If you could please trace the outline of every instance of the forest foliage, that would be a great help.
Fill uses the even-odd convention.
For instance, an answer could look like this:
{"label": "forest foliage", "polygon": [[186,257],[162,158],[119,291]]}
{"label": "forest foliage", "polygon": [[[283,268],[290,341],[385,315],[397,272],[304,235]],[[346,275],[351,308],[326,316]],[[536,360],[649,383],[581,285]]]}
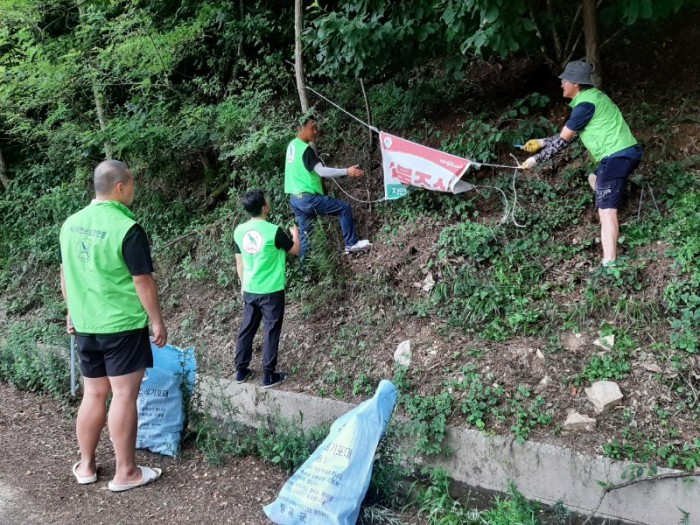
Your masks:
{"label": "forest foliage", "polygon": [[[241,217],[236,198],[249,187],[263,188],[277,213],[275,222],[292,221],[282,190],[282,157],[299,109],[294,77],[294,12],[289,1],[145,0],[0,0],[0,289],[3,311],[0,323],[21,320],[6,336],[18,339],[59,333],[64,312],[57,284],[57,240],[60,223],[90,200],[92,168],[108,155],[128,162],[137,179],[136,212],[151,237],[155,254],[188,232]],[[637,276],[644,268],[634,257],[608,288],[549,281],[543,277],[554,266],[591,254],[591,241],[565,245],[554,233],[581,220],[582,209],[591,204],[591,196],[575,189],[574,173],[564,170],[556,187],[545,179],[529,179],[520,197],[532,212],[521,218],[524,230],[482,223],[473,196],[462,198],[418,192],[389,208],[373,209],[390,243],[402,232],[400,226],[427,217],[444,222],[429,268],[443,277],[427,299],[407,305],[386,282],[356,283],[372,299],[383,285],[403,315],[440,317],[451,328],[477,325],[483,337],[494,342],[517,336],[552,336],[547,323],[576,330],[591,319],[603,324],[609,315],[627,316],[633,338],[643,337],[649,325],[672,327],[668,339],[658,343],[679,373],[672,380],[676,415],[690,408],[699,416],[695,377],[684,376],[685,357],[700,352],[697,333],[700,327],[698,181],[692,173],[697,157],[660,165],[659,201],[669,210],[668,216],[633,225],[623,234],[626,250],[649,245],[663,238],[673,245],[670,254],[677,262],[672,280],[654,298],[640,297]],[[585,56],[581,3],[558,0],[343,0],[319,1],[305,4],[304,59],[308,82],[356,114],[365,115],[361,86],[365,86],[374,124],[411,138],[428,139],[446,151],[484,161],[495,160],[519,140],[555,132],[544,113],[551,100],[540,92],[514,95],[508,109],[492,112],[471,73],[478,66],[520,61],[555,75],[567,60]],[[437,404],[421,396],[405,396],[404,408],[424,415],[425,445],[440,450],[432,436],[444,434],[444,422],[459,404],[452,392],[465,394],[460,410],[480,429],[491,420],[515,419],[516,436],[525,440],[534,427],[552,422],[541,410],[542,401],[516,385],[510,401],[470,367],[459,385],[450,385]],[[698,7],[699,0],[610,0],[597,3],[602,47],[620,45],[620,32]],[[322,120],[324,150],[339,154],[368,151],[366,131],[326,104]],[[226,257],[228,265],[198,265],[189,254],[174,256],[185,280],[210,280],[227,289],[235,282],[230,243],[210,242],[208,258]],[[578,385],[594,379],[627,376],[632,349],[625,346],[614,359],[590,361],[569,380]],[[630,119],[670,136],[669,128],[687,118],[680,103],[678,113],[660,124],[656,107],[640,105]],[[675,464],[700,465],[699,443],[684,451],[668,448],[648,454]],[[429,120],[450,113],[456,106],[465,117],[455,133],[440,132]],[[0,377],[9,378],[13,354],[0,344]],[[637,452],[613,443],[608,453],[615,457],[629,457]],[[32,325],[25,317],[40,309],[48,327]],[[33,368],[23,364],[22,384],[36,385]],[[665,153],[656,143],[646,151],[650,163]],[[371,385],[368,373],[353,380],[359,392]],[[580,297],[567,311],[554,297]],[[579,144],[567,153],[584,164]],[[506,177],[493,183],[507,190],[512,181]],[[30,346],[22,344],[22,360],[31,358]],[[319,297],[337,292],[340,287],[328,286]],[[476,102],[467,112],[464,101]]]}
{"label": "forest foliage", "polygon": [[[0,152],[3,156],[0,216],[3,241],[0,253],[1,286],[22,285],[22,274],[52,265],[56,230],[61,221],[88,199],[92,167],[107,154],[127,161],[139,176],[139,216],[156,239],[168,239],[197,224],[204,216],[227,204],[229,197],[252,185],[270,189],[273,200],[281,203],[279,159],[298,105],[293,94],[293,11],[288,1],[237,2],[172,0],[49,0],[3,0],[0,10]],[[351,0],[308,4],[305,11],[305,64],[309,81],[359,109],[357,81],[364,78],[374,88],[370,94],[377,118],[387,127],[412,127],[436,108],[468,89],[468,82],[448,82],[463,79],[470,62],[484,57],[541,56],[558,68],[571,53],[581,53],[580,4],[564,2],[422,0],[408,3],[391,0]],[[631,24],[643,19],[662,18],[698,2],[694,0],[603,2],[599,9],[600,24]],[[437,87],[431,70],[447,80]]]}

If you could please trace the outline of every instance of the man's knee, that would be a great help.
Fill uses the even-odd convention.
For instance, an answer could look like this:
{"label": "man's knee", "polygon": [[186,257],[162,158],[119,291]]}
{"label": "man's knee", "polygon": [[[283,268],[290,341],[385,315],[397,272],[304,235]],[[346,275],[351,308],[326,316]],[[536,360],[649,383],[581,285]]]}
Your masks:
{"label": "man's knee", "polygon": [[588,180],[589,184],[594,191],[596,189],[596,185],[597,177],[595,173],[591,173],[590,175],[589,173]]}

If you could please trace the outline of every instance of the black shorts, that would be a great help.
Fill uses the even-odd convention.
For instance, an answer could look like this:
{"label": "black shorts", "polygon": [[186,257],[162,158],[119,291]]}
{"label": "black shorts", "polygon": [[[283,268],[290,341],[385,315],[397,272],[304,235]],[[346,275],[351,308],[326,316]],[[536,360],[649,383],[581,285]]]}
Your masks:
{"label": "black shorts", "polygon": [[81,369],[83,376],[89,378],[113,377],[127,374],[148,368],[153,366],[153,358],[149,336],[148,327],[142,329],[112,334],[76,334],[76,339]]}
{"label": "black shorts", "polygon": [[641,160],[625,157],[608,157],[603,159],[595,171],[596,176],[595,201],[597,209],[617,209],[621,201],[628,178],[630,174],[639,164]]}

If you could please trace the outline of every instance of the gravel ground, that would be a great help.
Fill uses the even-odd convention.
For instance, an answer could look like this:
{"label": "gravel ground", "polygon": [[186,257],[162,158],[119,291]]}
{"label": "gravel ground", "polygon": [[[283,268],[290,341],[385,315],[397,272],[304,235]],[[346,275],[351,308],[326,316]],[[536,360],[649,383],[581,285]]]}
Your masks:
{"label": "gravel ground", "polygon": [[147,524],[222,524],[253,525],[269,523],[261,508],[273,501],[287,477],[284,472],[256,458],[237,458],[222,466],[209,465],[191,443],[185,445],[181,458],[174,459],[138,450],[137,458],[138,464],[161,467],[165,474],[153,485],[117,494],[108,491],[107,484],[114,474],[114,456],[105,430],[98,448],[98,481],[94,484],[81,486],[76,483],[70,468],[79,458],[72,413],[75,409],[61,406],[54,399],[18,390],[0,382],[0,525],[88,524],[92,525]]}

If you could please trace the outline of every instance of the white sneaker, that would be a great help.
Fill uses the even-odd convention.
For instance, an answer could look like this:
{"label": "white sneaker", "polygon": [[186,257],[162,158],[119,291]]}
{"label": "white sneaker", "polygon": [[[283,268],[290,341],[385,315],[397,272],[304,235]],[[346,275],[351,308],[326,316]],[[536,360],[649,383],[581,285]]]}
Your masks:
{"label": "white sneaker", "polygon": [[368,249],[372,245],[369,241],[365,239],[366,240],[359,240],[358,242],[351,246],[346,246],[345,248],[345,252],[347,253],[361,251]]}

